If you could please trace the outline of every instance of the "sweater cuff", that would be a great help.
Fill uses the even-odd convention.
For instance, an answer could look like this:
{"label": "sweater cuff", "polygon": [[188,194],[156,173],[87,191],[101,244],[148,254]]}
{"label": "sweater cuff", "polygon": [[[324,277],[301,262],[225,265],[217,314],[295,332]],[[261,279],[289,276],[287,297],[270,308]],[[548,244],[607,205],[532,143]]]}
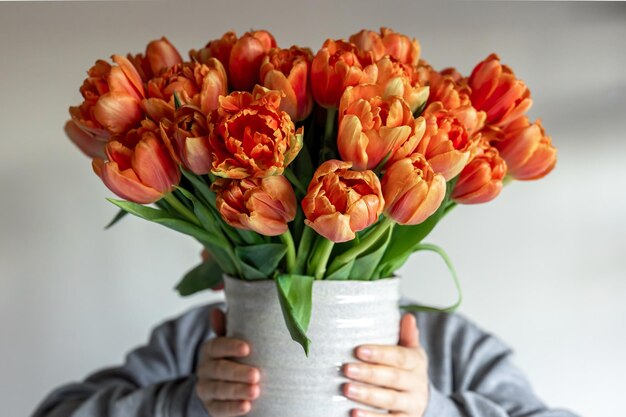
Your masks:
{"label": "sweater cuff", "polygon": [[459,411],[454,402],[450,398],[439,391],[430,382],[429,387],[429,398],[427,406],[422,417],[455,417],[460,416]]}

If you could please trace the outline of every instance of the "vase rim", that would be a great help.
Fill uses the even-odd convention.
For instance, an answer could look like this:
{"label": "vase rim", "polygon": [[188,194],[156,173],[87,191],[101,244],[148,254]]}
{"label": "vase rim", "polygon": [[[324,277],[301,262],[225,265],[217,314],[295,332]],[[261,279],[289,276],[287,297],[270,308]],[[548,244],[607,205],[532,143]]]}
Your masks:
{"label": "vase rim", "polygon": [[[375,284],[381,285],[395,283],[402,278],[398,276],[393,276],[391,277],[372,280],[357,280],[353,279],[345,280],[313,280],[314,285],[334,286],[332,285],[341,286],[349,283],[355,285],[377,285]],[[225,281],[235,282],[241,285],[254,285],[258,286],[267,285],[275,285],[275,280],[270,278],[266,279],[248,280],[237,278],[224,273],[223,277]]]}

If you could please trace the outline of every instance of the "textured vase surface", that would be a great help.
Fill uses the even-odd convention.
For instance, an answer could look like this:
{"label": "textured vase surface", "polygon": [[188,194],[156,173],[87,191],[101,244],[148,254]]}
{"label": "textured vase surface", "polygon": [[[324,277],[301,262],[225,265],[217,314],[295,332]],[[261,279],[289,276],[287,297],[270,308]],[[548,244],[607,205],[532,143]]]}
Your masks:
{"label": "textured vase surface", "polygon": [[393,278],[370,281],[315,281],[313,285],[312,315],[307,335],[312,342],[307,358],[302,347],[292,340],[285,324],[279,302],[275,280],[245,281],[225,276],[224,280],[227,305],[227,336],[247,340],[251,346],[251,355],[238,361],[259,368],[261,375],[260,387],[262,395],[252,403],[252,408],[248,416],[255,417],[349,417],[351,408],[369,409],[342,396],[341,385],[349,380],[341,374],[341,364],[358,361],[354,356],[354,347],[363,344],[379,344],[394,345],[398,343],[400,314],[399,307],[399,278]]}

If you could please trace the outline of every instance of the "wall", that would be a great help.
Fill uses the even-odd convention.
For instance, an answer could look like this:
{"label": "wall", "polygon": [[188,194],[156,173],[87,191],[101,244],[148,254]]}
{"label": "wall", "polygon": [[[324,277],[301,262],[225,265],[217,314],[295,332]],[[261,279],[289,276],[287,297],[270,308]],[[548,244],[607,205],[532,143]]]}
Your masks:
{"label": "wall", "polygon": [[[144,342],[155,323],[220,296],[208,293],[181,300],[172,289],[180,275],[198,261],[200,248],[189,239],[130,217],[108,232],[102,228],[116,211],[104,198],[111,195],[90,170],[90,163],[65,139],[62,129],[68,106],[79,102],[78,88],[93,61],[118,53],[141,51],[148,41],[166,34],[183,53],[232,28],[241,33],[252,27],[272,30],[281,45],[302,44],[317,49],[326,37],[345,37],[363,28],[389,26],[421,39],[423,56],[437,68],[453,65],[468,74],[474,64],[495,50],[531,88],[535,103],[530,115],[541,118],[560,151],[556,171],[539,183],[514,183],[495,201],[484,206],[460,207],[428,239],[446,248],[454,261],[466,292],[461,312],[499,336],[516,350],[518,364],[526,371],[539,394],[551,405],[565,406],[587,416],[618,415],[617,398],[621,398],[626,364],[622,356],[626,349],[626,259],[623,255],[626,225],[624,110],[626,106],[626,7],[622,4],[487,3],[343,2],[290,2],[290,8],[268,0],[261,2],[210,2],[10,3],[0,3],[0,156],[0,379],[3,416],[27,415],[53,386],[82,378],[95,368],[118,363],[130,348]],[[411,259],[401,271],[405,294],[425,302],[445,304],[453,300],[453,288],[441,263],[431,255],[421,254]]]}

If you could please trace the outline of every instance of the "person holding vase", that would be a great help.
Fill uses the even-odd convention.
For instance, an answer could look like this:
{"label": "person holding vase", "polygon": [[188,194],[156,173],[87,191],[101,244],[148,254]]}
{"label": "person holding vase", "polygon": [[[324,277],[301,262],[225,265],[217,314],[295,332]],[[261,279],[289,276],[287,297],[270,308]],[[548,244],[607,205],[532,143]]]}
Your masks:
{"label": "person holding vase", "polygon": [[[533,392],[522,372],[511,361],[511,350],[496,337],[486,332],[459,314],[418,312],[404,314],[401,319],[398,345],[362,345],[355,348],[355,361],[342,365],[342,371],[347,381],[341,388],[344,395],[356,403],[350,417],[371,417],[381,415],[410,417],[577,417],[569,411],[548,408]],[[246,415],[262,392],[259,385],[261,373],[259,369],[238,363],[236,359],[249,355],[252,348],[246,341],[225,337],[224,303],[216,303],[196,308],[155,328],[148,343],[130,352],[122,366],[97,371],[79,383],[68,384],[53,391],[37,408],[31,417],[129,417],[152,416],[188,417],[225,417]],[[383,414],[359,409],[359,403],[391,411]],[[402,299],[401,305],[409,301]]]}

